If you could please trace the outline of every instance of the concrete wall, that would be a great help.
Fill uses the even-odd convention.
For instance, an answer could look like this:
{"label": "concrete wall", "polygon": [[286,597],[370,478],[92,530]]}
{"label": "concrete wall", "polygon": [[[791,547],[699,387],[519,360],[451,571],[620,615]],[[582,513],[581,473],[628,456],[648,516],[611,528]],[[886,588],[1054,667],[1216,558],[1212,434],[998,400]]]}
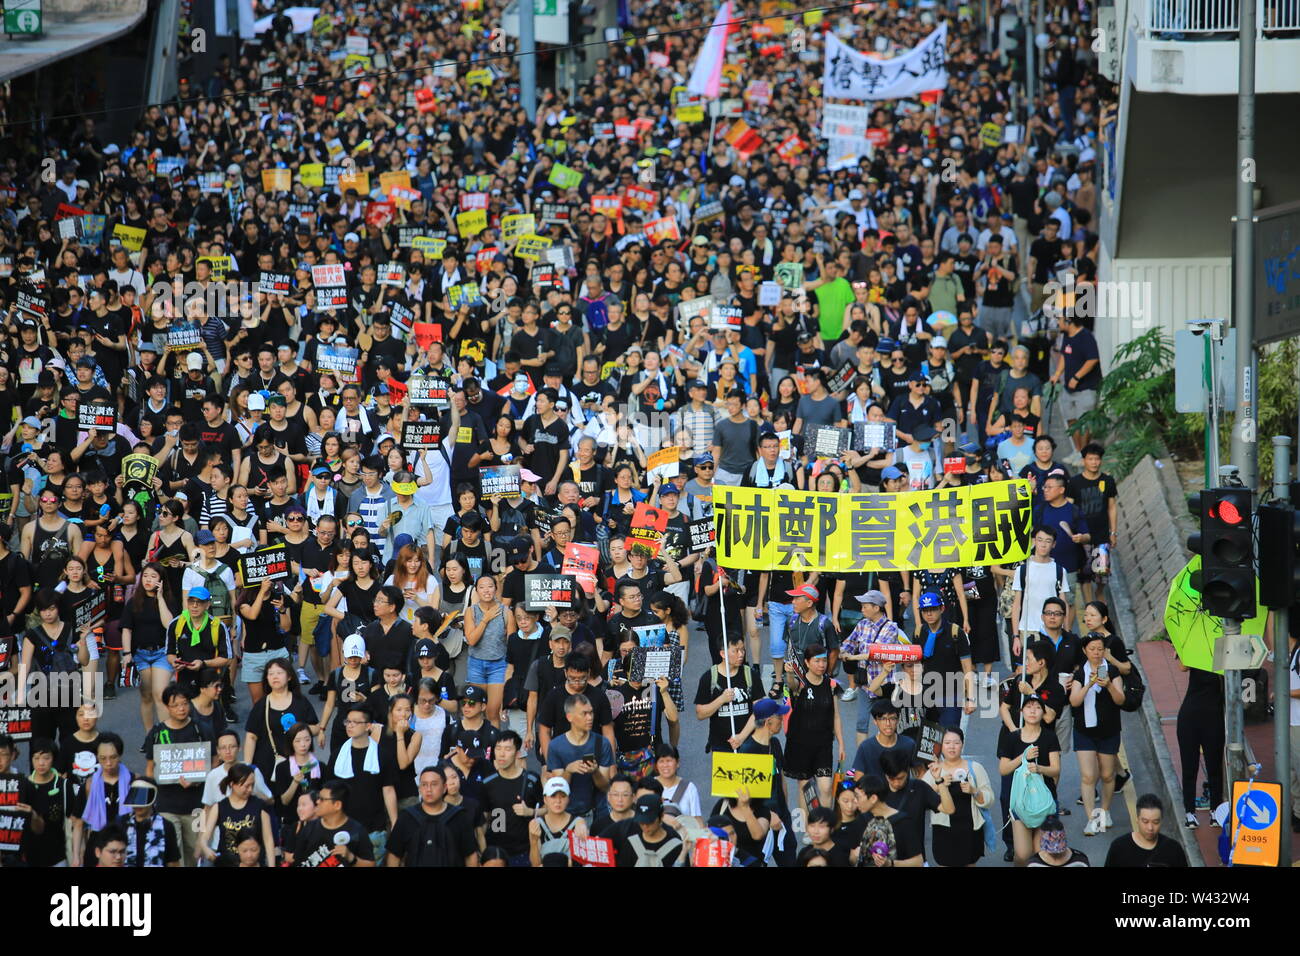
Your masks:
{"label": "concrete wall", "polygon": [[100,19],[113,17],[128,16],[142,11],[147,4],[147,0],[43,0],[43,9],[46,17],[57,21],[77,21],[87,19]]}

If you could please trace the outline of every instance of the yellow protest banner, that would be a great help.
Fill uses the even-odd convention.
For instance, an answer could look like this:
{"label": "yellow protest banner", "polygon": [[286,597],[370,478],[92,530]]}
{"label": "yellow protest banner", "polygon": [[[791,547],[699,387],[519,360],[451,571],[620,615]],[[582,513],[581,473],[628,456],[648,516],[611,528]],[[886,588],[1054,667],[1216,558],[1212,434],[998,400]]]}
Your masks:
{"label": "yellow protest banner", "polygon": [[466,82],[471,86],[477,85],[490,87],[493,82],[493,75],[490,69],[483,68],[469,71],[466,75]]}
{"label": "yellow protest banner", "polygon": [[820,24],[824,18],[824,11],[819,9],[806,11],[802,13],[803,22],[805,26],[814,26]]}
{"label": "yellow protest banner", "polygon": [[301,164],[298,170],[298,176],[299,182],[305,186],[312,187],[324,187],[324,164],[318,163]]}
{"label": "yellow protest banner", "polygon": [[739,788],[746,788],[749,798],[766,799],[771,797],[774,775],[774,758],[769,754],[739,754],[714,751],[712,755],[711,780],[711,797],[735,797]]}
{"label": "yellow protest banner", "polygon": [[542,237],[534,235],[528,235],[520,238],[515,250],[515,255],[526,260],[538,260],[543,251],[551,247],[553,241],[548,237]]}
{"label": "yellow protest banner", "polygon": [[139,251],[142,247],[147,232],[144,228],[127,226],[122,224],[116,224],[113,231],[113,238],[117,241],[126,249],[131,252]]}
{"label": "yellow protest banner", "polygon": [[531,235],[536,232],[536,220],[534,214],[513,214],[501,218],[502,239],[509,243],[521,237]]}
{"label": "yellow protest banner", "polygon": [[221,256],[207,256],[199,257],[198,261],[207,263],[211,269],[212,279],[219,281],[225,279],[228,273],[233,267],[233,257],[226,255]]}
{"label": "yellow protest banner", "polygon": [[459,213],[456,217],[457,230],[462,238],[468,238],[478,234],[487,228],[487,212],[483,208]]}
{"label": "yellow protest banner", "polygon": [[826,493],[719,486],[714,493],[717,558],[722,566],[733,569],[859,571],[983,566],[1021,561],[1028,555],[1032,520],[1030,484],[1024,479],[929,491],[872,494]]}
{"label": "yellow protest banner", "polygon": [[291,171],[286,168],[274,168],[261,170],[262,189],[267,192],[278,191],[289,191],[292,187]]}
{"label": "yellow protest banner", "polygon": [[356,53],[351,53],[346,56],[344,63],[345,71],[355,65],[360,65],[365,70],[371,69],[371,58],[367,55]]}
{"label": "yellow protest banner", "polygon": [[1001,144],[1003,136],[1003,129],[999,124],[992,122],[987,122],[980,128],[980,137],[982,145],[989,148],[995,148]]}
{"label": "yellow protest banner", "polygon": [[411,182],[409,172],[405,170],[399,170],[381,173],[379,179],[380,190],[387,195],[392,187],[399,187],[407,190],[411,189]]}
{"label": "yellow protest banner", "polygon": [[412,240],[411,248],[422,252],[426,259],[434,259],[441,258],[448,242],[444,239],[435,237],[417,236]]}
{"label": "yellow protest banner", "polygon": [[339,192],[344,193],[349,189],[356,189],[359,196],[367,196],[371,192],[369,173],[355,170],[340,174],[337,183]]}

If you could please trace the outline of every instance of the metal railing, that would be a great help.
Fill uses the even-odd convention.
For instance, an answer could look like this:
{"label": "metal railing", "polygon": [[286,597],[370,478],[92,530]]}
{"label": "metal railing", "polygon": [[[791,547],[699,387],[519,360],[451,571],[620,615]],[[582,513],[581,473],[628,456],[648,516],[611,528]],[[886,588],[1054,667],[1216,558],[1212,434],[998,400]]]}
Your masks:
{"label": "metal railing", "polygon": [[[1150,33],[1196,35],[1237,33],[1238,27],[1238,0],[1147,0],[1146,6],[1145,27]],[[1259,34],[1300,31],[1300,0],[1254,0],[1257,4],[1257,23]]]}

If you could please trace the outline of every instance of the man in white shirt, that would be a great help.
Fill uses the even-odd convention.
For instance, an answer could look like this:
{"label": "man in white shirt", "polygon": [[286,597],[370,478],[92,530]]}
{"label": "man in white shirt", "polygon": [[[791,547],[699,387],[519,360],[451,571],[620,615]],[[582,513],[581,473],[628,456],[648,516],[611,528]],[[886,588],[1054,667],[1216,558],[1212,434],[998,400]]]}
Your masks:
{"label": "man in white shirt", "polygon": [[127,252],[124,247],[119,246],[114,248],[112,255],[113,268],[107,272],[108,278],[116,282],[119,289],[129,286],[136,290],[137,297],[141,298],[145,295],[147,287],[142,273],[131,265]]}
{"label": "man in white shirt", "polygon": [[1067,610],[1065,626],[1069,630],[1073,613],[1072,603],[1067,596],[1070,590],[1067,576],[1050,555],[1057,539],[1051,528],[1039,526],[1033,532],[1033,552],[1021,568],[1015,571],[1012,580],[1014,597],[1011,619],[1013,632],[1012,655],[1017,658],[1021,653],[1021,635],[1033,635],[1045,630],[1041,612],[1045,600],[1055,597],[1065,602]]}

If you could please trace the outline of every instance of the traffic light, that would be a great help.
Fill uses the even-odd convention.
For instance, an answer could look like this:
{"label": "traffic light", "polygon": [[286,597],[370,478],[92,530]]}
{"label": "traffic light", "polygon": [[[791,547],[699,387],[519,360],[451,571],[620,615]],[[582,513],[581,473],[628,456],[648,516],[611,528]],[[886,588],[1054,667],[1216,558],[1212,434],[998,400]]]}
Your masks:
{"label": "traffic light", "polygon": [[1258,574],[1260,603],[1271,608],[1284,608],[1291,606],[1300,590],[1300,554],[1296,553],[1300,545],[1300,513],[1286,503],[1272,503],[1258,508],[1258,551],[1260,558]]}
{"label": "traffic light", "polygon": [[589,36],[597,31],[596,19],[597,11],[596,5],[577,2],[573,0],[568,7],[568,32],[569,44],[573,48],[569,51],[575,62],[585,62],[586,55],[584,46]]}
{"label": "traffic light", "polygon": [[1244,620],[1255,614],[1255,580],[1252,518],[1253,508],[1253,492],[1240,488],[1210,490],[1188,497],[1189,509],[1200,518],[1200,532],[1188,539],[1188,549],[1202,558],[1199,588],[1206,613],[1214,616]]}

